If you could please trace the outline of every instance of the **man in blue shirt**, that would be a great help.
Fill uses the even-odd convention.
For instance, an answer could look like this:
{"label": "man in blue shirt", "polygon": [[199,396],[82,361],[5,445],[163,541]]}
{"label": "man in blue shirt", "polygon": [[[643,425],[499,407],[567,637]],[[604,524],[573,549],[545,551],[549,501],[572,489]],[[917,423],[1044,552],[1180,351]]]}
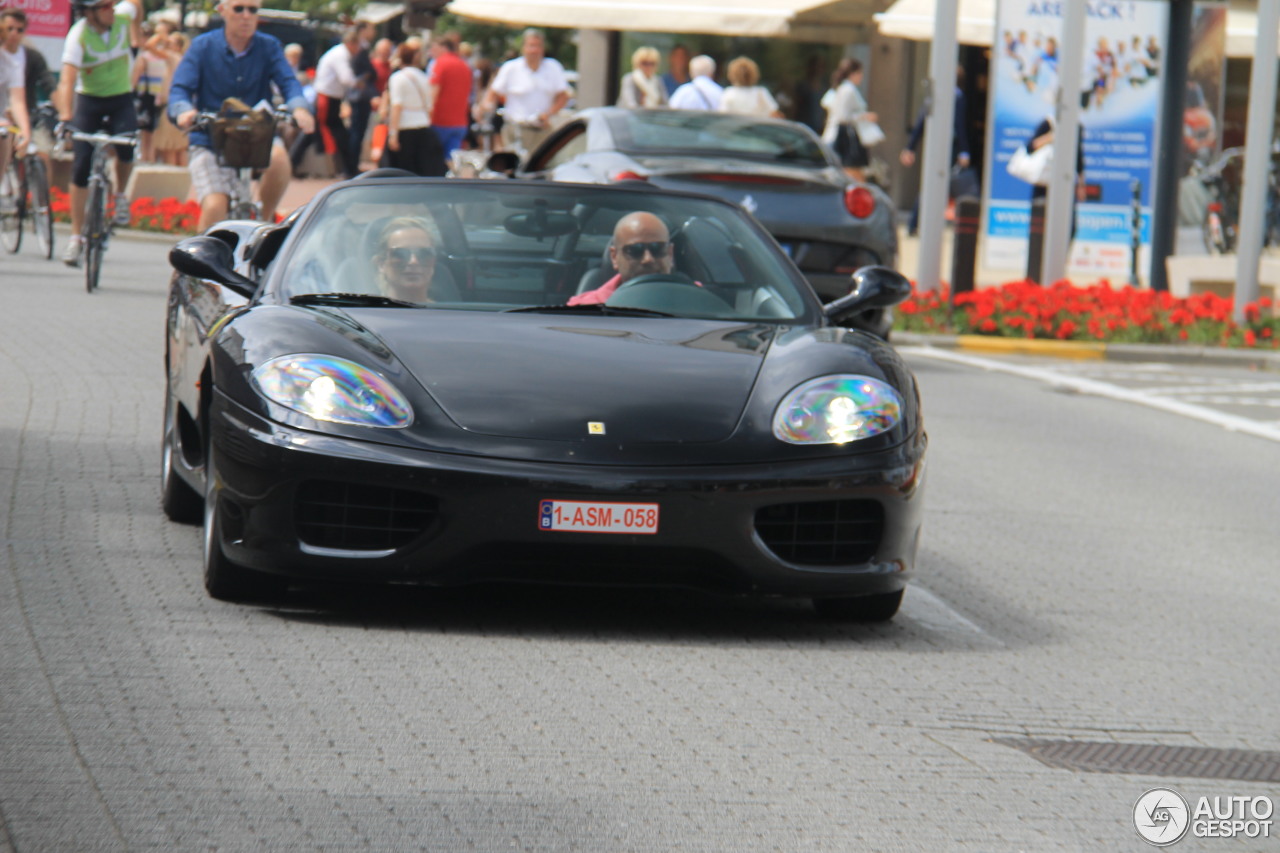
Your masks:
{"label": "man in blue shirt", "polygon": [[[225,22],[225,27],[196,37],[173,75],[169,97],[168,115],[180,129],[188,130],[200,112],[218,111],[226,98],[237,98],[251,107],[272,101],[271,83],[281,91],[302,133],[312,133],[315,122],[293,70],[284,55],[280,41],[273,36],[257,33],[260,0],[223,0],[217,7]],[[219,166],[207,134],[201,131],[190,132],[189,167],[201,206],[199,229],[203,231],[226,217],[230,191],[239,178],[238,170]],[[291,160],[279,139],[274,140],[270,163],[261,176],[260,193],[264,219],[271,222],[291,177]],[[243,197],[249,198],[249,187],[241,187]]]}

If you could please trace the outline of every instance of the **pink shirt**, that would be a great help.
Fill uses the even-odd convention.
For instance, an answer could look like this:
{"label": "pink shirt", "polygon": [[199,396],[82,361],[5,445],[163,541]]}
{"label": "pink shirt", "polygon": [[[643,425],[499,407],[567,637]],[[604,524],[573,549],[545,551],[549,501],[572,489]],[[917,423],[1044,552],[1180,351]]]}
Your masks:
{"label": "pink shirt", "polygon": [[598,288],[575,295],[568,300],[567,306],[605,303],[621,283],[621,274],[616,274]]}

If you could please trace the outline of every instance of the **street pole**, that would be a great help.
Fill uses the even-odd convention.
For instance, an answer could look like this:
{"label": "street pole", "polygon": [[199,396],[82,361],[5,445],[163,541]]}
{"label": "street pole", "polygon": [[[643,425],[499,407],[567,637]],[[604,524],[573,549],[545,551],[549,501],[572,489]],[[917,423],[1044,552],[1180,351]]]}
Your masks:
{"label": "street pole", "polygon": [[926,98],[928,108],[924,138],[919,225],[920,245],[917,286],[922,291],[931,291],[940,288],[942,261],[940,250],[943,235],[952,161],[952,148],[958,55],[957,34],[958,0],[937,0],[935,29],[930,59],[929,91]]}
{"label": "street pole", "polygon": [[1266,225],[1265,218],[1266,195],[1268,188],[1276,90],[1278,26],[1280,22],[1280,3],[1273,0],[1258,3],[1256,40],[1251,75],[1249,106],[1246,129],[1243,183],[1243,191],[1238,220],[1237,264],[1233,318],[1237,324],[1244,323],[1244,307],[1259,297],[1259,264]]}
{"label": "street pole", "polygon": [[1079,135],[1079,94],[1085,46],[1086,3],[1061,3],[1063,19],[1059,73],[1059,86],[1056,98],[1053,161],[1048,189],[1041,283],[1049,286],[1065,276],[1072,231],[1076,190]]}
{"label": "street pole", "polygon": [[1161,73],[1164,88],[1155,148],[1153,179],[1149,195],[1151,208],[1149,287],[1157,291],[1168,290],[1166,258],[1174,252],[1182,153],[1183,120],[1186,97],[1187,68],[1191,60],[1191,32],[1195,0],[1172,0],[1169,4],[1169,20],[1164,63]]}

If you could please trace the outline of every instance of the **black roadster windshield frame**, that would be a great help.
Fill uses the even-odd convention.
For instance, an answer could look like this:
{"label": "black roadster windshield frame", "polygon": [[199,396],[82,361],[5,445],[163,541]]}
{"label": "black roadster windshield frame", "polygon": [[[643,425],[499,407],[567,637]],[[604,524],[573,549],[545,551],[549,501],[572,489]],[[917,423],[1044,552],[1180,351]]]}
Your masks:
{"label": "black roadster windshield frame", "polygon": [[[819,322],[820,307],[802,275],[764,230],[740,209],[715,198],[679,193],[525,181],[366,179],[335,186],[318,196],[270,271],[269,297],[281,302],[341,304],[345,307],[402,306],[493,311],[552,308],[605,298],[582,296],[623,275],[617,255],[609,249],[620,222],[657,222],[667,233],[669,252],[665,260],[648,259],[647,264],[665,264],[683,280],[719,297],[714,316],[737,320],[780,323]],[[684,317],[678,300],[617,306]],[[635,268],[630,275],[652,274],[660,268]]]}

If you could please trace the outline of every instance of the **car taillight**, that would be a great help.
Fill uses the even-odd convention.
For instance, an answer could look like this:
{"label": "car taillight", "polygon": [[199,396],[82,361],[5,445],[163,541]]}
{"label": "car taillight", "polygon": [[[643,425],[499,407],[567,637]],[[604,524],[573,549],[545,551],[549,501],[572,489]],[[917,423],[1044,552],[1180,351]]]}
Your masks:
{"label": "car taillight", "polygon": [[1210,202],[1207,208],[1209,212],[1221,213],[1223,209],[1222,203],[1218,202]]}
{"label": "car taillight", "polygon": [[631,181],[647,181],[647,176],[629,170],[625,170],[614,174],[612,179],[614,182]]}
{"label": "car taillight", "polygon": [[851,186],[846,189],[844,199],[847,210],[856,218],[868,218],[875,210],[876,202],[872,193],[865,186]]}

